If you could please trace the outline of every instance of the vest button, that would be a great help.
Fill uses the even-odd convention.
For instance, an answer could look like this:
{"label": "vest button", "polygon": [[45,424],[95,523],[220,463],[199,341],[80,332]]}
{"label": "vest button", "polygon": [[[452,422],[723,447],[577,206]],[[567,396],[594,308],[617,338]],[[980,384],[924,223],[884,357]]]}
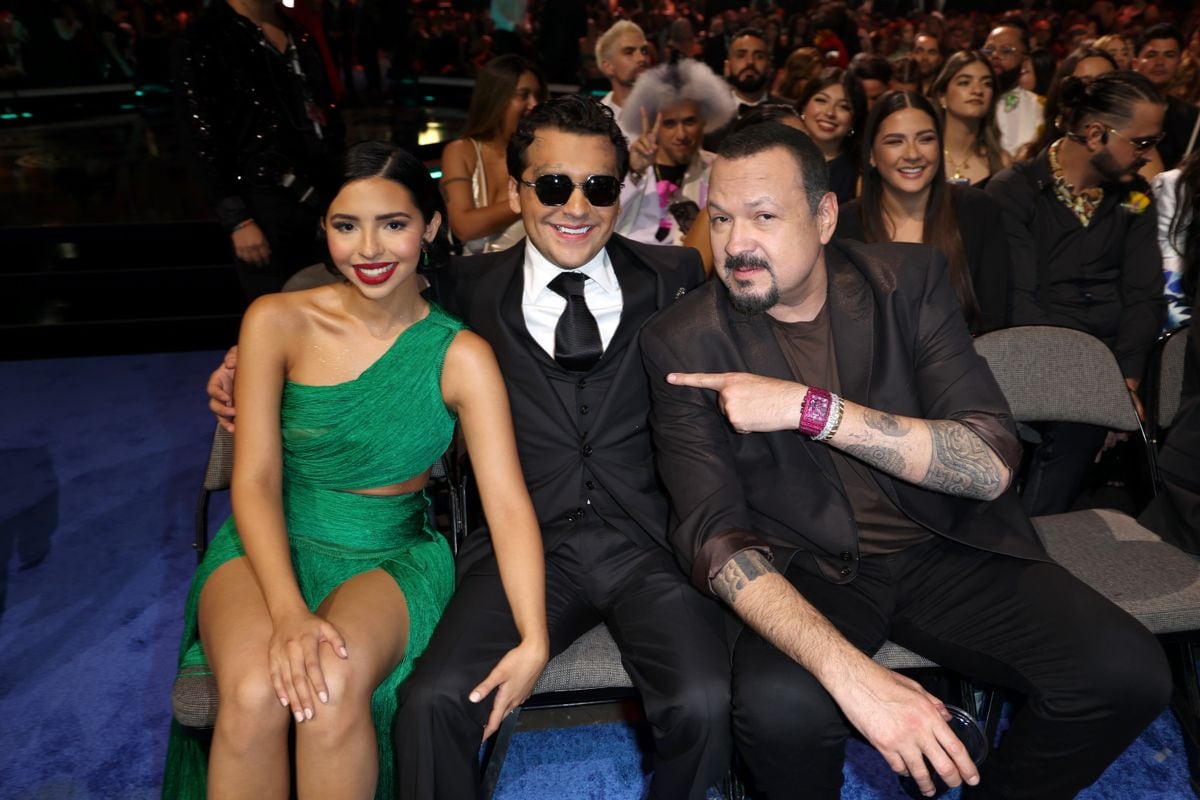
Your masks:
{"label": "vest button", "polygon": [[591,455],[593,451],[591,446],[586,444],[582,446],[581,451],[582,455],[586,457]]}
{"label": "vest button", "polygon": [[584,379],[580,379],[577,383],[577,389],[585,389],[587,385],[587,381]]}
{"label": "vest button", "polygon": [[851,575],[852,571],[853,571],[850,567],[846,566],[840,570],[840,574],[845,577]]}
{"label": "vest button", "polygon": [[840,553],[840,558],[844,561],[849,561],[853,560],[853,554],[849,551],[844,551]]}
{"label": "vest button", "polygon": [[579,407],[579,412],[584,415],[588,414],[590,410],[588,404],[581,404]]}
{"label": "vest button", "polygon": [[591,480],[587,480],[585,483],[585,487],[589,490],[595,490],[595,483]]}

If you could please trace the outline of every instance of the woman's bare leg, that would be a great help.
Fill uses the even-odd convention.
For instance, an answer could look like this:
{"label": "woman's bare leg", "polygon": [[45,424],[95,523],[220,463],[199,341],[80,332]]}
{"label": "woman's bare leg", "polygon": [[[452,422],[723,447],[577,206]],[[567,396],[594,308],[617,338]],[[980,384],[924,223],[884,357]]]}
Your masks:
{"label": "woman's bare leg", "polygon": [[318,703],[313,718],[297,725],[296,745],[298,797],[303,798],[337,797],[370,799],[375,792],[378,770],[377,735],[371,718],[370,701],[373,691],[403,658],[409,630],[407,606],[404,594],[390,575],[378,569],[353,577],[330,593],[316,613],[335,625],[345,637],[349,658],[341,659],[327,643],[320,646],[320,662],[329,690],[329,703]]}
{"label": "woman's bare leg", "polygon": [[287,732],[292,717],[277,697],[269,676],[267,649],[273,628],[262,593],[245,556],[224,563],[211,574],[201,592],[198,615],[201,641],[218,683],[219,704],[208,765],[208,793],[210,798],[247,798],[251,800],[270,800],[288,797],[289,783]]}

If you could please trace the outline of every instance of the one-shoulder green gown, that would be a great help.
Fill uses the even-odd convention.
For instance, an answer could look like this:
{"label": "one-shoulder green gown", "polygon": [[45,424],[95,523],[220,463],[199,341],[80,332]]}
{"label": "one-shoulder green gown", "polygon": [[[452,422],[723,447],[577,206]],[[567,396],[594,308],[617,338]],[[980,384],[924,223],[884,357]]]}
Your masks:
{"label": "one-shoulder green gown", "polygon": [[[428,500],[423,492],[397,496],[370,496],[347,491],[397,484],[425,472],[450,445],[455,419],[441,397],[440,381],[446,350],[462,324],[433,304],[427,316],[402,332],[390,349],[355,380],[325,387],[286,382],[281,405],[283,456],[283,500],[292,560],[300,589],[310,609],[315,610],[332,589],[355,575],[380,567],[393,577],[406,595],[410,627],[404,659],[372,695],[372,713],[378,739],[380,767],[376,798],[392,798],[394,780],[391,727],[397,708],[397,689],[425,648],[454,588],[454,565],[446,539],[429,525]],[[206,664],[197,627],[197,605],[204,582],[220,564],[245,554],[232,517],[219,529],[195,574],[188,597],[180,656],[180,668]],[[163,798],[204,798],[206,767],[201,747],[173,723],[163,787]]]}

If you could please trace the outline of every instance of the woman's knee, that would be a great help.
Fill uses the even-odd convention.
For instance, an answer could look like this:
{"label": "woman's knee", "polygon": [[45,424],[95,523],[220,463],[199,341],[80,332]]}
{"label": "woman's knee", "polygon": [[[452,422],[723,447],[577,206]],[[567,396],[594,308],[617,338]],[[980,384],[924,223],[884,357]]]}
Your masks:
{"label": "woman's knee", "polygon": [[336,659],[331,662],[323,661],[322,668],[328,698],[327,702],[316,701],[313,718],[300,724],[297,734],[320,739],[328,739],[331,746],[360,730],[363,725],[371,725],[371,696],[378,683],[376,671],[362,664],[354,663],[354,658],[346,660]]}
{"label": "woman's knee", "polygon": [[235,745],[240,741],[250,748],[264,736],[280,735],[286,732],[291,718],[288,711],[277,696],[266,668],[230,676],[218,676],[218,695],[217,730]]}

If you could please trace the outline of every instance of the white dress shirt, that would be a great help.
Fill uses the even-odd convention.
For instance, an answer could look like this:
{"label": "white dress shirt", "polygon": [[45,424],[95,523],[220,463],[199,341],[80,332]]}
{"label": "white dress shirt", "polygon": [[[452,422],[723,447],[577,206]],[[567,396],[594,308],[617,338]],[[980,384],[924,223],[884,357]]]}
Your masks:
{"label": "white dress shirt", "polygon": [[[566,299],[547,286],[563,270],[548,261],[527,239],[524,264],[524,289],[522,299],[522,312],[527,329],[536,342],[553,358],[554,352],[555,328],[566,306]],[[619,325],[623,304],[621,289],[606,250],[602,249],[591,260],[574,271],[587,276],[584,292],[585,302],[597,322],[603,346],[606,350]]]}

